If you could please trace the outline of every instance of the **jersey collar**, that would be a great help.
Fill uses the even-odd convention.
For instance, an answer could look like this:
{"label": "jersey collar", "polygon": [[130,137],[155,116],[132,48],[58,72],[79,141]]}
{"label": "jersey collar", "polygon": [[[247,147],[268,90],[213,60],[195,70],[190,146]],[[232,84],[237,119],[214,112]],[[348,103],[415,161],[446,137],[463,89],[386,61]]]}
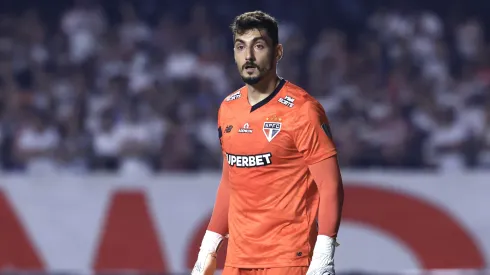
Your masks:
{"label": "jersey collar", "polygon": [[[252,112],[258,109],[266,104],[272,100],[280,91],[285,84],[286,82],[286,80],[282,78],[280,78],[280,82],[279,83],[272,93],[264,99],[259,102],[251,107],[250,112]],[[247,98],[246,100],[248,100]]]}

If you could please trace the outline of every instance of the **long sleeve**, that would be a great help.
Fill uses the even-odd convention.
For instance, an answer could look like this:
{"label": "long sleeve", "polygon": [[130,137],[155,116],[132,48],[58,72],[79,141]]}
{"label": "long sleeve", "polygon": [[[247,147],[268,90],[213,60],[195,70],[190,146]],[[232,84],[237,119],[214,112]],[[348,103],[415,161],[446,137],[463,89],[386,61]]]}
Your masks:
{"label": "long sleeve", "polygon": [[311,165],[309,165],[309,169],[317,185],[320,197],[320,203],[318,213],[319,235],[324,235],[335,238],[339,229],[341,218],[342,209],[344,197],[343,186],[340,172],[336,156],[334,156]]}
{"label": "long sleeve", "polygon": [[[207,229],[214,232],[218,233],[224,236],[228,233],[228,215],[230,195],[228,173],[229,175],[229,170],[224,150],[222,150],[223,158],[222,177],[218,188],[214,207],[212,215]],[[218,136],[221,146],[223,146],[222,132],[221,123],[221,106],[218,111],[218,119],[217,123],[218,131]]]}
{"label": "long sleeve", "polygon": [[228,166],[225,160],[223,163],[222,176],[218,189],[215,203],[211,219],[208,226],[208,230],[218,233],[224,236],[228,233],[228,214],[230,194],[229,188],[228,177]]}
{"label": "long sleeve", "polygon": [[333,142],[331,132],[326,114],[322,106],[317,102],[306,102],[298,112],[297,124],[297,128],[295,132],[295,139],[298,150],[301,152],[317,185],[320,196],[320,202],[318,214],[319,234],[335,237],[338,231],[341,217],[341,213],[343,201],[343,187],[336,154],[336,148]]}

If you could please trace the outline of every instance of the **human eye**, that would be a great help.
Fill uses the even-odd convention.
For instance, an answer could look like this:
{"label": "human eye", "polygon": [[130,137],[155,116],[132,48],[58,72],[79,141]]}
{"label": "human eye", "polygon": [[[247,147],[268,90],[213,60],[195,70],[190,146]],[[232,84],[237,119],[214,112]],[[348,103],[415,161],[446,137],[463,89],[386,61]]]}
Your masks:
{"label": "human eye", "polygon": [[261,44],[263,43],[259,43],[254,46],[259,50],[261,50],[265,49],[265,45]]}
{"label": "human eye", "polygon": [[240,51],[244,49],[244,46],[241,44],[236,44],[235,47],[235,49]]}

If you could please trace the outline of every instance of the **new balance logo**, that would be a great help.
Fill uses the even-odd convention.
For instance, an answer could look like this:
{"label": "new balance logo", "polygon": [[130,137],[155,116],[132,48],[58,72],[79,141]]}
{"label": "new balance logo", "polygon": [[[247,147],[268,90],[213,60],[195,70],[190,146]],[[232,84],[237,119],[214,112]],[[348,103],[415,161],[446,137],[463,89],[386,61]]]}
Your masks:
{"label": "new balance logo", "polygon": [[240,168],[244,168],[257,167],[264,166],[272,164],[272,158],[271,160],[272,155],[271,153],[267,153],[255,155],[235,155],[226,153],[227,161],[230,166],[234,166]]}

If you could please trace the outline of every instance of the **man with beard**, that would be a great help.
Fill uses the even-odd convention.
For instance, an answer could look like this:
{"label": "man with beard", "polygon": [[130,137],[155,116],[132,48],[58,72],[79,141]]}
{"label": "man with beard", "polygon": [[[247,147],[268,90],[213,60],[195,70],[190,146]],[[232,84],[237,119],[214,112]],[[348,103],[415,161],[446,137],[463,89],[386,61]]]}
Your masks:
{"label": "man with beard", "polygon": [[224,160],[221,179],[212,216],[203,240],[192,275],[213,274],[216,268],[216,254],[224,238],[229,237],[225,267],[222,274],[229,275],[249,274],[258,275],[307,275],[334,274],[334,256],[343,200],[343,188],[334,145],[325,112],[321,105],[303,89],[276,75],[276,67],[283,54],[283,46],[279,43],[277,21],[265,12],[255,11],[237,16],[231,26],[234,40],[234,57],[240,74],[246,85],[228,96],[221,104],[218,114],[218,129]]}

